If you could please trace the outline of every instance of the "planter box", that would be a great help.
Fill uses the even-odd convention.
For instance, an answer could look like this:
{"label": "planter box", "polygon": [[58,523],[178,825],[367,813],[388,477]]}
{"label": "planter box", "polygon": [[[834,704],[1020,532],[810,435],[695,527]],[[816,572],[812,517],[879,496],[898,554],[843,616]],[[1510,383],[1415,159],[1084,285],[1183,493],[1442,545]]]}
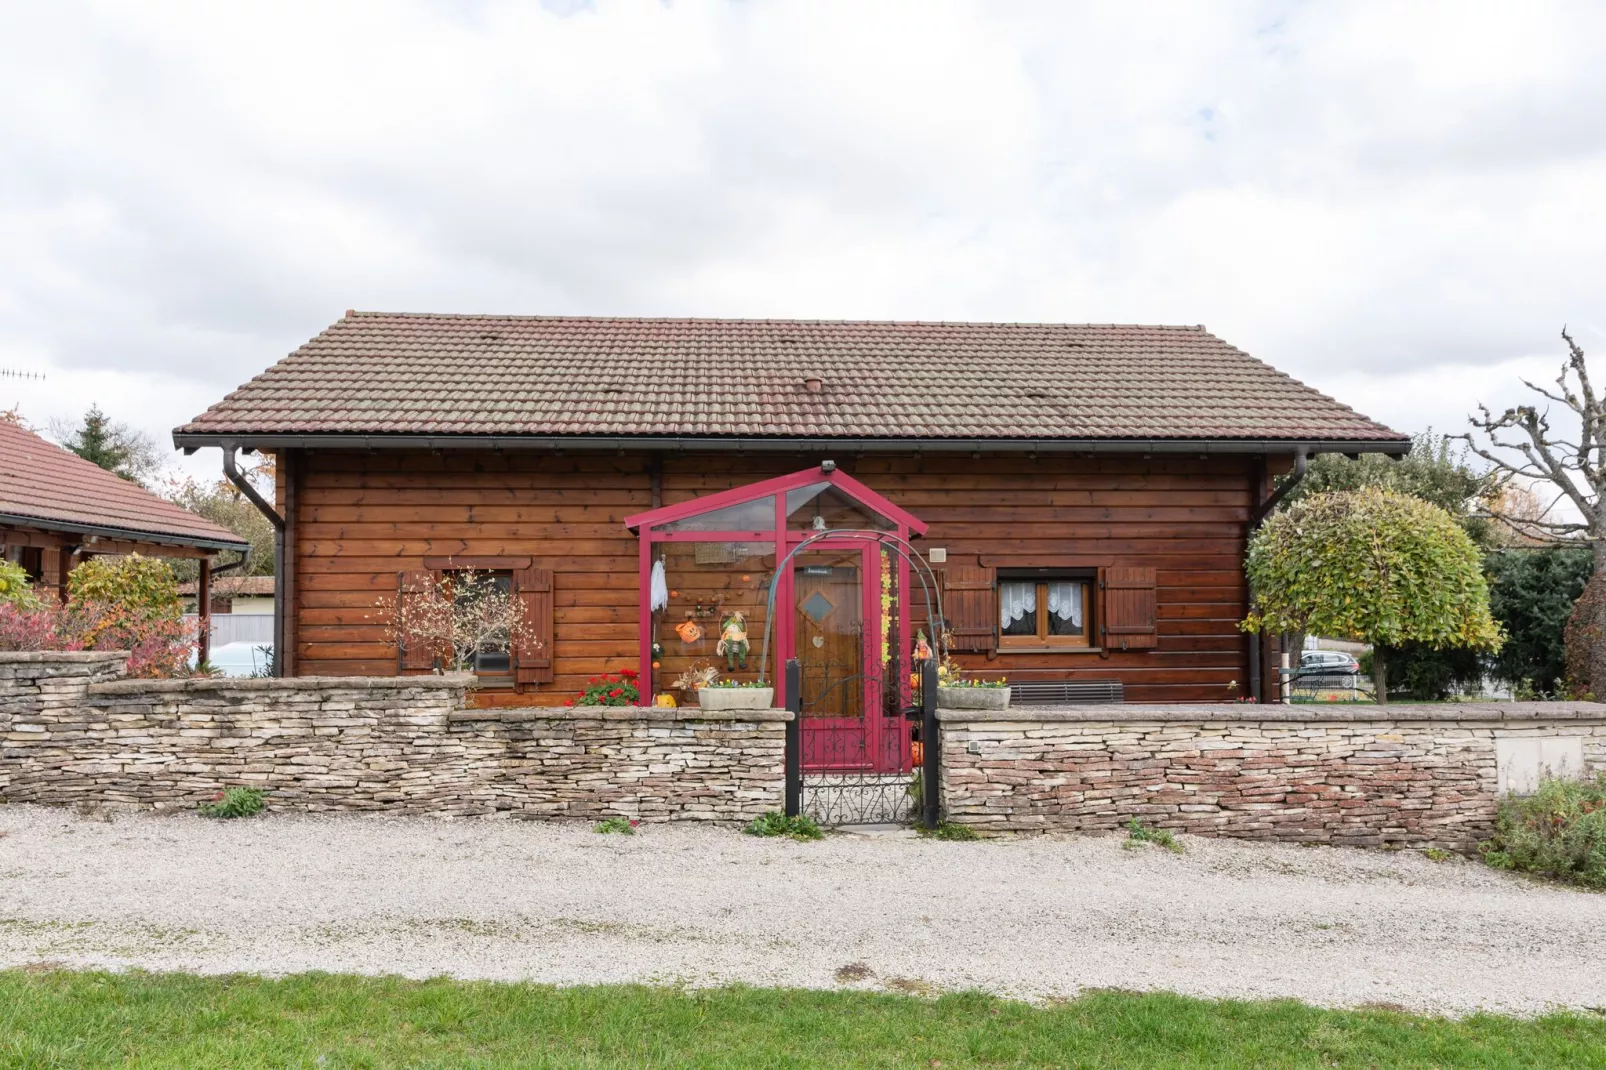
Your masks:
{"label": "planter box", "polygon": [[720,688],[706,687],[697,690],[698,704],[703,710],[758,710],[771,708],[774,696],[773,687],[751,688]]}
{"label": "planter box", "polygon": [[967,688],[938,687],[938,708],[998,710],[1008,708],[1010,701],[1010,691],[1009,687],[987,688]]}

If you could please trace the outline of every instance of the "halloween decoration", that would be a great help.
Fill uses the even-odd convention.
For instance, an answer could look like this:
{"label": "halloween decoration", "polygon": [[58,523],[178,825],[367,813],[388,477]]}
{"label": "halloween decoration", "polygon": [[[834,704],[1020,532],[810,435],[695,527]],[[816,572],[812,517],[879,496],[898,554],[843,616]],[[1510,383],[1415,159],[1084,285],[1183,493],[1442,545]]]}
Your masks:
{"label": "halloween decoration", "polygon": [[740,611],[732,611],[722,622],[720,639],[716,646],[716,655],[724,655],[727,660],[727,671],[735,671],[739,664],[741,669],[746,669],[749,650],[749,645],[744,614]]}
{"label": "halloween decoration", "polygon": [[695,643],[703,637],[703,629],[692,619],[687,619],[676,626],[675,631],[683,643]]}
{"label": "halloween decoration", "polygon": [[916,661],[929,660],[933,655],[929,642],[923,630],[917,631],[913,656]]}

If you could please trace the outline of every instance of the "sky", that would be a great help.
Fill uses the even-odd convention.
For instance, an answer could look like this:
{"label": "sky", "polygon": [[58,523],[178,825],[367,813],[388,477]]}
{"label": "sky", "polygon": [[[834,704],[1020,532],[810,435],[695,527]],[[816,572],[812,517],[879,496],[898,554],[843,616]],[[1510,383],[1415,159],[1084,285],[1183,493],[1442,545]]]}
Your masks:
{"label": "sky", "polygon": [[[1555,379],[1565,324],[1586,349],[1606,357],[1606,5],[1598,3],[1047,3],[494,0],[142,3],[0,0],[0,402],[41,427],[91,404],[159,438],[339,318],[346,309],[485,313],[1195,323],[1399,431],[1460,430],[1479,401],[1499,409],[1524,399],[1520,378]],[[215,475],[216,450],[178,464]]]}

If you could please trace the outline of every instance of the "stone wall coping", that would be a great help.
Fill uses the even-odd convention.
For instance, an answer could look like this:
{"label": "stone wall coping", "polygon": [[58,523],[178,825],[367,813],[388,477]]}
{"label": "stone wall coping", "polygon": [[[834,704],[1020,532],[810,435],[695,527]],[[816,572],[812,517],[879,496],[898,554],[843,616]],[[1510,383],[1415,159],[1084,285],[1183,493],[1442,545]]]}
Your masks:
{"label": "stone wall coping", "polygon": [[1478,722],[1606,721],[1606,703],[1571,701],[1548,702],[1502,702],[1425,704],[1389,703],[1384,705],[1331,703],[1311,704],[1100,704],[1024,706],[998,710],[938,709],[938,720],[947,724],[1136,723],[1233,723]]}
{"label": "stone wall coping", "polygon": [[21,664],[90,664],[104,662],[121,662],[127,659],[129,652],[123,651],[6,651],[0,653],[0,665]]}
{"label": "stone wall coping", "polygon": [[392,677],[351,676],[347,677],[231,678],[127,679],[89,684],[86,689],[89,696],[112,696],[142,694],[179,694],[205,692],[226,692],[244,694],[290,691],[337,690],[388,691],[418,689],[441,690],[465,690],[473,686],[476,678],[471,674],[445,674]]}
{"label": "stone wall coping", "polygon": [[787,709],[704,710],[697,706],[667,707],[572,706],[540,707],[520,707],[466,709],[448,713],[448,720],[452,722],[491,722],[514,723],[553,720],[655,721],[670,722],[755,722],[762,723],[787,722],[793,719],[793,713]]}

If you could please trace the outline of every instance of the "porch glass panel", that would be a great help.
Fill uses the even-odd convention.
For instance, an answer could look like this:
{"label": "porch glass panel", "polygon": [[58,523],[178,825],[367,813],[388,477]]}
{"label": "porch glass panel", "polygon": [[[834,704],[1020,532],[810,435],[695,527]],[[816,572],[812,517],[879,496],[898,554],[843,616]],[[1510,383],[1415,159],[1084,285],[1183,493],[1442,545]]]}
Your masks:
{"label": "porch glass panel", "polygon": [[775,500],[773,496],[766,496],[688,516],[665,524],[657,530],[667,533],[702,531],[717,532],[773,531],[775,526]]}

